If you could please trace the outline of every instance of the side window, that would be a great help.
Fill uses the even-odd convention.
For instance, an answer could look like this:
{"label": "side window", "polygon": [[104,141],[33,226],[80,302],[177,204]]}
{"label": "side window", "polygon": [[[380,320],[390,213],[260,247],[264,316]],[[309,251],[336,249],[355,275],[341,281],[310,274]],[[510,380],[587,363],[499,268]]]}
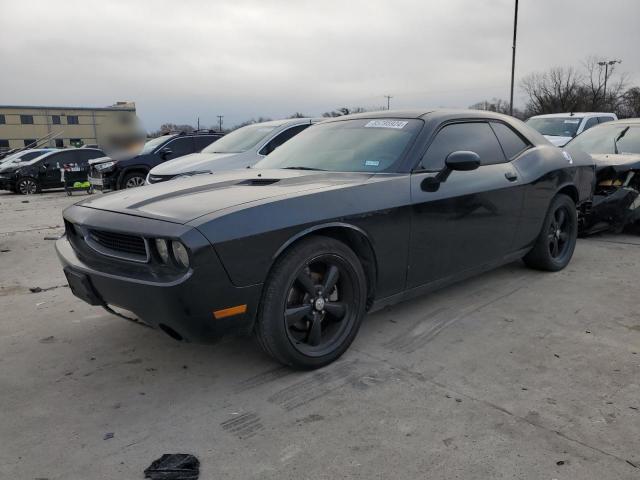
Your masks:
{"label": "side window", "polygon": [[47,164],[47,170],[57,170],[61,168],[65,164],[71,164],[77,162],[75,151],[70,150],[70,151],[61,152],[50,156],[42,160]]}
{"label": "side window", "polygon": [[298,134],[310,126],[310,124],[304,124],[302,125],[294,126],[282,132],[275,137],[271,140],[263,147],[259,153],[262,155],[267,155],[272,152],[278,147]]}
{"label": "side window", "polygon": [[583,131],[585,131],[592,127],[597,125],[598,123],[598,121],[596,117],[592,117],[587,120],[583,129]]}
{"label": "side window", "polygon": [[612,117],[602,116],[597,118],[600,124],[612,121],[614,120]]}
{"label": "side window", "polygon": [[220,138],[219,136],[209,135],[203,135],[205,136],[200,136],[194,137],[195,146],[195,150],[196,152],[200,152],[201,150]]}
{"label": "side window", "polygon": [[496,137],[488,123],[484,122],[471,122],[469,123],[459,123],[447,125],[439,131],[421,161],[421,168],[432,171],[440,171],[444,166],[446,157],[452,152],[461,150],[472,151],[478,154],[482,165],[487,165],[507,162]]}
{"label": "side window", "polygon": [[492,122],[491,125],[499,141],[508,160],[510,160],[526,149],[531,145],[527,142],[511,128],[504,124],[495,122]]}
{"label": "side window", "polygon": [[77,162],[82,165],[87,164],[89,160],[100,157],[105,156],[103,152],[95,150],[80,150],[76,152],[77,156]]}
{"label": "side window", "polygon": [[185,137],[183,138],[178,138],[167,143],[163,148],[169,148],[173,153],[166,158],[176,158],[194,152],[194,146],[193,137]]}

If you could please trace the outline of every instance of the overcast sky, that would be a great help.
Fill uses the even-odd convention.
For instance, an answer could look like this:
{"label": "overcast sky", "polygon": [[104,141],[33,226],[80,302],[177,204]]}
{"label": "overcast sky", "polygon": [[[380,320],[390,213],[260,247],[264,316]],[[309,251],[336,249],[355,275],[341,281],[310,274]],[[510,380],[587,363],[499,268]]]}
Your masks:
{"label": "overcast sky", "polygon": [[[216,124],[220,113],[227,127],[258,115],[277,119],[299,111],[312,116],[343,106],[375,107],[386,103],[383,95],[392,94],[391,107],[433,106],[466,107],[475,102],[496,97],[508,99],[514,0],[218,0],[214,1],[106,0],[58,1],[0,0],[0,104],[25,104],[103,106],[119,100],[135,100],[142,123],[150,130],[165,122],[194,124],[198,115],[205,126]],[[623,59],[620,71],[627,72],[632,83],[640,84],[640,0],[520,0],[516,78],[554,66],[577,65],[588,55]],[[525,97],[517,90],[516,105],[524,103]]]}

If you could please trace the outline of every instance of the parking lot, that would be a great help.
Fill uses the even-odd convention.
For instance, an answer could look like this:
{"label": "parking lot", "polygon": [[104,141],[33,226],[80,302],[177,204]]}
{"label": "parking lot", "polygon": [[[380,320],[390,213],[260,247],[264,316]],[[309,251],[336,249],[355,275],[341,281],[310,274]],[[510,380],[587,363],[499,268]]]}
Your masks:
{"label": "parking lot", "polygon": [[531,271],[518,262],[446,289],[368,316],[353,346],[338,362],[316,372],[296,372],[272,362],[251,339],[228,339],[212,347],[178,343],[162,333],[124,321],[72,297],[49,238],[62,234],[61,209],[84,196],[56,192],[28,197],[0,193],[0,386],[3,390],[0,421],[0,477],[15,479],[86,479],[143,478],[142,470],[164,453],[192,453],[201,460],[203,478],[388,478],[401,479],[430,478],[631,479],[640,476],[640,317],[638,313],[638,270],[640,266],[640,237],[608,234],[580,240],[569,268],[554,274]]}

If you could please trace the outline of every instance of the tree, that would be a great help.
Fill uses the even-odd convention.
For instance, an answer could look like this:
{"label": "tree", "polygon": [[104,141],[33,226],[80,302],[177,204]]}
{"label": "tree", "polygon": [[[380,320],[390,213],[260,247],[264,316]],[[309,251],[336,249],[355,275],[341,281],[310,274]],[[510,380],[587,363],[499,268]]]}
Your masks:
{"label": "tree", "polygon": [[[490,100],[485,100],[474,104],[468,107],[471,109],[490,111],[509,115],[510,113],[509,103],[505,100],[497,98],[493,98]],[[513,112],[513,116],[517,118],[523,118],[525,114],[521,110],[514,108]]]}
{"label": "tree", "polygon": [[363,107],[358,107],[350,108],[346,107],[342,107],[332,111],[322,113],[322,117],[338,117],[340,116],[354,114],[367,112],[368,110]]}
{"label": "tree", "polygon": [[622,98],[619,115],[622,118],[640,117],[640,87],[631,87],[621,96]]}
{"label": "tree", "polygon": [[307,118],[307,116],[302,113],[298,112],[295,112],[295,113],[288,117],[289,118],[293,119],[298,118]]}
{"label": "tree", "polygon": [[584,93],[579,90],[582,83],[582,78],[573,67],[566,68],[556,67],[542,73],[533,73],[524,78],[521,82],[522,87],[529,97],[525,113],[529,116],[550,113],[578,111],[581,97]]}

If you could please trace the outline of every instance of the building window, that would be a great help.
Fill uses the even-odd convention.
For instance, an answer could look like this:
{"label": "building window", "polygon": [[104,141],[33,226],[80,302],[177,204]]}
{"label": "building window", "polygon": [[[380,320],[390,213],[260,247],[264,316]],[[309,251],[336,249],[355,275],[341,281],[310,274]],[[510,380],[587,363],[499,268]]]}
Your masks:
{"label": "building window", "polygon": [[5,116],[4,114],[0,114],[0,124],[5,124],[6,122]]}
{"label": "building window", "polygon": [[34,123],[32,115],[20,115],[20,118],[21,124],[32,124]]}
{"label": "building window", "polygon": [[61,120],[59,115],[52,115],[52,124],[58,125],[61,124]]}
{"label": "building window", "polygon": [[55,139],[55,147],[58,148],[62,148],[64,147],[64,143],[62,139]]}
{"label": "building window", "polygon": [[25,139],[24,141],[24,145],[25,147],[29,147],[30,146],[35,147],[36,141],[36,139]]}
{"label": "building window", "polygon": [[7,140],[0,140],[0,150],[8,150],[9,148],[9,141]]}
{"label": "building window", "polygon": [[75,138],[71,138],[69,141],[70,145],[74,147],[82,147],[84,144],[85,143],[81,140],[83,139]]}
{"label": "building window", "polygon": [[68,115],[67,118],[67,124],[72,125],[79,124],[79,120],[77,115]]}

